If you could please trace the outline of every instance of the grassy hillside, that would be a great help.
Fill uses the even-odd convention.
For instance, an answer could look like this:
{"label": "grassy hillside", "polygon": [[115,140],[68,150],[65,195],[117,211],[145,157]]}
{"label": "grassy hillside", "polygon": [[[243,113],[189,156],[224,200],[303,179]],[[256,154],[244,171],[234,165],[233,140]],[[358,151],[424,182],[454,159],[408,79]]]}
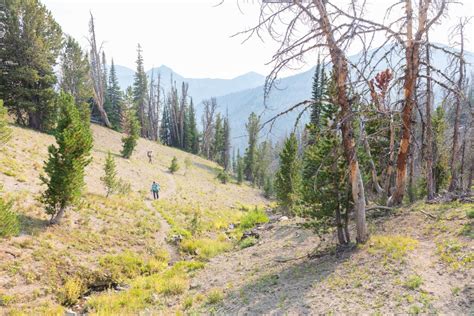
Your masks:
{"label": "grassy hillside", "polygon": [[[26,129],[14,127],[14,138],[0,151],[0,181],[3,185],[3,196],[14,202],[13,210],[19,214],[22,225],[21,236],[0,241],[0,314],[11,313],[63,313],[61,305],[94,311],[109,307],[92,300],[90,304],[80,297],[93,295],[109,287],[125,286],[138,277],[164,277],[159,273],[167,273],[168,259],[179,260],[181,249],[175,249],[164,241],[166,237],[180,234],[188,244],[201,243],[193,252],[186,254],[189,261],[206,259],[233,247],[232,240],[221,234],[229,220],[238,221],[247,214],[248,205],[262,205],[266,202],[257,191],[247,186],[232,184],[222,185],[216,178],[216,164],[200,158],[174,149],[141,139],[131,159],[126,160],[119,157],[121,146],[121,134],[98,126],[93,126],[94,141],[93,162],[87,167],[85,199],[78,209],[68,212],[62,225],[51,227],[42,206],[37,200],[42,189],[39,176],[47,156],[47,146],[54,141],[53,137]],[[101,180],[105,158],[109,150],[115,155],[119,177],[131,184],[131,193],[124,196],[117,195],[107,198]],[[165,211],[171,208],[179,210],[186,208],[190,213],[191,219],[184,219],[178,231],[172,229],[159,213],[158,209]],[[202,213],[219,224],[197,232],[188,230],[193,218],[200,219]],[[154,207],[151,203],[149,190],[153,180],[160,182],[162,199]],[[177,156],[181,169],[172,175],[167,170],[173,156]],[[187,281],[189,266],[181,265],[178,273],[180,278]],[[133,311],[150,305],[149,297],[141,297],[149,301],[136,305]],[[149,150],[153,151],[153,163],[148,162],[147,154]],[[202,267],[198,261],[195,267]],[[223,214],[233,214],[223,218]]]}
{"label": "grassy hillside", "polygon": [[[216,165],[201,158],[143,140],[139,141],[138,150],[129,161],[116,156],[119,176],[133,186],[130,194],[105,198],[100,180],[106,152],[119,153],[121,135],[94,125],[95,146],[93,163],[87,168],[87,192],[83,203],[77,210],[68,212],[64,224],[51,227],[41,205],[36,200],[42,189],[38,179],[46,153],[46,146],[53,141],[52,137],[24,129],[14,128],[14,138],[0,154],[0,180],[4,185],[4,196],[14,201],[14,210],[20,214],[22,225],[22,236],[0,241],[0,314],[22,315],[31,313],[61,315],[68,309],[93,315],[168,314],[400,314],[472,314],[474,298],[473,282],[474,252],[474,203],[426,204],[422,202],[392,211],[369,211],[368,220],[371,237],[365,245],[336,246],[336,237],[332,231],[321,237],[302,227],[300,218],[287,219],[266,215],[262,206],[267,203],[259,192],[245,185],[221,184],[216,178]],[[149,186],[156,179],[163,187],[161,201],[150,201]],[[255,226],[260,238],[240,241],[243,232]],[[166,171],[174,155],[178,158],[181,169],[173,175]],[[153,150],[154,160],[150,165],[146,156],[148,150]]]}

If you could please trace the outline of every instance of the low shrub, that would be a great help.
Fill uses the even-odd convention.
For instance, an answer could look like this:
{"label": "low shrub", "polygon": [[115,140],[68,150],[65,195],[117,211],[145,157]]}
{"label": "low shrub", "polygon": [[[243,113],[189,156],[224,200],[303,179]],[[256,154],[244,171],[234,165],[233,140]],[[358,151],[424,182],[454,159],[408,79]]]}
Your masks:
{"label": "low shrub", "polygon": [[219,303],[224,299],[224,295],[222,290],[220,289],[213,289],[208,293],[206,303],[210,305],[218,304]]}
{"label": "low shrub", "polygon": [[186,253],[197,256],[198,258],[206,260],[216,256],[221,253],[229,250],[232,246],[230,242],[223,240],[216,240],[209,238],[200,238],[196,239],[187,239],[181,242],[180,247],[181,250]]}
{"label": "low shrub", "polygon": [[20,221],[18,215],[12,211],[12,202],[6,202],[0,197],[0,238],[16,236],[20,233]]}
{"label": "low shrub", "polygon": [[417,289],[422,285],[423,281],[421,276],[417,275],[413,275],[409,276],[404,285],[409,289],[413,290]]}
{"label": "low shrub", "polygon": [[162,271],[167,267],[168,255],[161,252],[157,253],[154,258],[146,260],[141,256],[135,253],[128,251],[122,253],[117,255],[107,255],[99,259],[99,263],[107,275],[109,275],[113,283],[119,284],[142,275],[148,275]]}
{"label": "low shrub", "polygon": [[407,252],[414,250],[417,245],[418,245],[418,241],[409,237],[402,236],[380,235],[373,235],[370,239],[368,246],[368,252],[372,254],[380,253],[384,256],[385,260],[389,259],[398,261],[403,259]]}
{"label": "low shrub", "polygon": [[259,207],[255,207],[254,209],[247,212],[243,215],[240,221],[240,227],[243,231],[244,230],[252,228],[258,224],[266,223],[270,220],[269,219],[267,215],[263,210],[258,208]]}
{"label": "low shrub", "polygon": [[257,243],[257,239],[256,238],[251,236],[251,237],[246,238],[240,241],[239,246],[242,249],[247,248],[253,246]]}
{"label": "low shrub", "polygon": [[63,286],[59,291],[58,295],[59,303],[65,306],[72,306],[76,304],[81,296],[84,292],[85,287],[81,279],[77,277],[72,277],[67,279]]}

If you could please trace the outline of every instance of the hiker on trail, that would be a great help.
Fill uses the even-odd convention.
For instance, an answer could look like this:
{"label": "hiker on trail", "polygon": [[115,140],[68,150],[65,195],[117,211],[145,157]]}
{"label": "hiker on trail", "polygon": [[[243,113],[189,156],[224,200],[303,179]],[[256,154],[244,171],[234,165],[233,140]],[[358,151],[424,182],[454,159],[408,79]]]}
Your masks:
{"label": "hiker on trail", "polygon": [[152,151],[148,151],[147,154],[149,161],[149,163],[152,163]]}
{"label": "hiker on trail", "polygon": [[159,197],[160,185],[154,181],[153,182],[151,188],[152,193],[153,195],[153,199],[159,199]]}

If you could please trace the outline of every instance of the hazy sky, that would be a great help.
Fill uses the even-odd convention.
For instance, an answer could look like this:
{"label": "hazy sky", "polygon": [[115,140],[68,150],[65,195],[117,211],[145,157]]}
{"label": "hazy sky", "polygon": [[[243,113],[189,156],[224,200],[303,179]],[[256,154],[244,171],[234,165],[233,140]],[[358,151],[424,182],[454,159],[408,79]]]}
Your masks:
{"label": "hazy sky", "polygon": [[[139,42],[143,49],[146,69],[164,64],[185,77],[231,78],[253,70],[267,76],[271,66],[265,65],[271,58],[278,44],[269,39],[264,42],[256,38],[242,44],[244,37],[230,38],[234,33],[244,30],[255,24],[258,19],[259,0],[239,0],[240,11],[236,0],[227,0],[221,5],[216,7],[220,0],[106,0],[41,0],[51,11],[65,32],[73,36],[86,48],[87,43],[89,11],[93,12],[95,18],[98,41],[104,42],[104,47],[108,60],[113,56],[115,63],[135,69],[136,47]],[[453,5],[450,10],[450,19],[442,27],[438,27],[430,35],[432,41],[448,43],[448,30],[458,18],[474,12],[474,0],[461,0],[465,5]],[[386,8],[394,0],[368,0],[371,15],[382,15]],[[474,52],[474,32],[472,22],[468,31],[466,48]],[[285,71],[287,75],[301,70]],[[309,63],[304,69],[313,66]]]}

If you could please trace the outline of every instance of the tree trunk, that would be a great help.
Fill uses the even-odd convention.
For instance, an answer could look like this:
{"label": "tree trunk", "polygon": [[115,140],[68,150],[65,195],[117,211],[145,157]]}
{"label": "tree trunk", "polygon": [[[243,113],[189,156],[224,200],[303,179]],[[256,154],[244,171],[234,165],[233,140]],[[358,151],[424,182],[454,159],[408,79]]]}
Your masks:
{"label": "tree trunk", "polygon": [[413,12],[411,0],[406,0],[406,4],[407,28],[407,38],[405,52],[406,66],[404,80],[404,106],[402,112],[402,133],[397,160],[397,164],[395,190],[393,194],[389,199],[387,204],[390,206],[401,204],[406,188],[407,165],[407,161],[409,153],[412,121],[411,123],[412,111],[415,103],[413,98],[416,84],[418,67],[419,65],[419,43],[416,43],[413,38]]}
{"label": "tree trunk", "polygon": [[389,155],[385,181],[384,200],[391,196],[392,183],[393,167],[394,163],[395,147],[395,126],[392,112],[390,112],[389,131],[390,135],[389,136]]}
{"label": "tree trunk", "polygon": [[365,130],[364,121],[363,123],[364,118],[360,118],[360,127],[361,131],[360,131],[363,144],[367,155],[367,159],[368,159],[371,171],[372,179],[376,192],[379,194],[383,193],[383,190],[379,183],[377,173],[376,167],[372,156],[371,154],[370,145],[367,139],[367,136]]}
{"label": "tree trunk", "polygon": [[451,157],[450,164],[451,174],[451,178],[449,187],[448,189],[450,193],[459,189],[458,168],[459,139],[460,116],[461,108],[461,96],[463,88],[464,78],[464,46],[463,27],[460,28],[461,36],[461,45],[459,61],[459,76],[458,80],[456,97],[455,106],[455,112],[453,132],[453,139]]}
{"label": "tree trunk", "polygon": [[62,206],[57,214],[50,220],[50,224],[53,225],[60,224],[65,213],[66,207],[64,206]]}
{"label": "tree trunk", "polygon": [[426,150],[425,154],[426,164],[426,170],[427,192],[427,200],[429,201],[434,198],[434,191],[433,168],[433,151],[432,128],[431,110],[432,104],[432,88],[430,62],[430,54],[429,47],[427,44],[426,49],[426,61],[427,65],[426,72],[427,79],[425,112],[426,120]]}
{"label": "tree trunk", "polygon": [[344,53],[338,45],[334,37],[330,21],[323,0],[312,0],[319,12],[320,18],[318,21],[324,34],[329,49],[336,81],[337,104],[341,107],[341,126],[344,150],[349,169],[350,179],[352,191],[352,195],[356,217],[357,242],[363,243],[367,240],[368,235],[365,212],[365,192],[355,147],[351,106],[348,99],[346,87],[348,74],[348,66]]}

